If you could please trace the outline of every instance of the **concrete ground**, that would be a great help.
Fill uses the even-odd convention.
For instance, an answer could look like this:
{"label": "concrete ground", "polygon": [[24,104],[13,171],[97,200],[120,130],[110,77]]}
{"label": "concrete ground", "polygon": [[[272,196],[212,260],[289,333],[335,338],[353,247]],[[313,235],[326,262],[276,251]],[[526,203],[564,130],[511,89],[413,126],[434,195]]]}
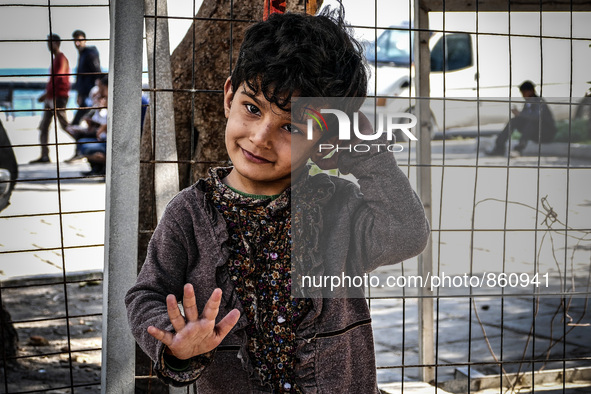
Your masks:
{"label": "concrete ground", "polygon": [[[435,323],[433,334],[437,366],[434,371],[434,383],[455,382],[456,387],[467,380],[467,366],[472,379],[477,376],[504,375],[507,382],[511,373],[591,367],[591,317],[586,294],[572,295],[573,290],[588,294],[591,204],[589,181],[591,156],[571,157],[570,161],[555,151],[553,155],[499,158],[477,155],[477,145],[473,140],[433,141],[433,220],[434,275],[461,276],[465,274],[500,273],[527,274],[528,281],[537,272],[541,275],[548,274],[548,286],[501,287],[493,285],[470,289],[467,285],[434,289],[436,296],[434,309]],[[103,263],[105,185],[101,178],[82,178],[79,173],[89,169],[85,162],[55,163],[56,151],[52,151],[53,164],[26,164],[38,154],[38,148],[29,146],[37,141],[35,118],[17,118],[16,122],[4,122],[19,162],[20,180],[13,193],[10,206],[0,214],[0,277],[3,285],[17,285],[27,278],[43,275],[87,275],[89,271],[100,274]],[[417,382],[420,376],[417,287],[409,286],[379,286],[370,291],[379,383]],[[417,274],[416,258],[402,264],[384,267],[374,273],[384,284],[387,278]],[[68,286],[74,300],[78,290],[83,289],[85,299],[97,308],[102,305],[101,286]],[[415,180],[414,148],[396,155],[400,166]],[[434,392],[433,388],[415,383],[404,386],[404,392]],[[73,145],[63,145],[58,153],[61,160],[73,154]],[[21,299],[12,293],[5,301],[9,310]],[[27,339],[33,332],[29,326],[21,324],[18,328]],[[71,142],[62,131],[58,131],[58,142]],[[100,346],[100,335],[94,331],[92,346]],[[565,305],[558,296],[567,292]],[[401,392],[396,384],[387,389]],[[538,293],[547,297],[533,298]],[[37,308],[44,310],[42,301]]]}

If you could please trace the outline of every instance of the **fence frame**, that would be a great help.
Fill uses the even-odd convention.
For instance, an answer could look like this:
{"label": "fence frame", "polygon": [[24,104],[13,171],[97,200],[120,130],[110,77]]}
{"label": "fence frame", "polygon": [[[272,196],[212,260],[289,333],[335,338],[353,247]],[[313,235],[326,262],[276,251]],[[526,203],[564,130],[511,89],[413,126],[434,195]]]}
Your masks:
{"label": "fence frame", "polygon": [[128,326],[124,297],[126,290],[132,286],[137,276],[139,184],[139,165],[141,110],[143,27],[144,21],[144,0],[110,0],[110,25],[109,104],[110,114],[108,124],[110,134],[107,144],[106,208],[105,221],[105,255],[103,301],[101,393],[135,393],[135,342]]}

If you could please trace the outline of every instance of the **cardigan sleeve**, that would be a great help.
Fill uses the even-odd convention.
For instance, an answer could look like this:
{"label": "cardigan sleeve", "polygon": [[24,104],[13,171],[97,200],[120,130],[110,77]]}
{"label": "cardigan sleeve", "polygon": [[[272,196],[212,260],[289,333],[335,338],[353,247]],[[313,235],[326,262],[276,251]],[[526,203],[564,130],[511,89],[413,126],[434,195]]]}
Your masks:
{"label": "cardigan sleeve", "polygon": [[167,313],[166,298],[168,294],[174,294],[177,300],[181,300],[183,295],[183,288],[186,281],[186,272],[189,259],[196,258],[197,254],[193,231],[190,220],[175,220],[183,217],[183,208],[182,199],[177,196],[168,206],[149,243],[146,259],[138,276],[136,283],[127,293],[125,300],[130,328],[137,342],[142,349],[155,363],[155,370],[160,379],[169,384],[176,385],[186,385],[196,380],[204,369],[211,363],[213,353],[197,356],[189,360],[188,365],[180,370],[169,363],[165,363],[163,358],[164,344],[151,336],[147,331],[148,326],[152,325],[162,330],[173,332],[173,328]]}
{"label": "cardigan sleeve", "polygon": [[357,192],[359,201],[353,215],[353,234],[350,240],[355,256],[355,261],[363,262],[362,271],[368,272],[382,265],[397,263],[420,254],[426,246],[430,233],[430,227],[421,201],[412,188],[408,178],[398,166],[393,154],[382,147],[379,151],[375,145],[372,151],[365,153],[345,152],[339,159],[339,170],[345,174],[350,173],[357,179],[360,188]]}

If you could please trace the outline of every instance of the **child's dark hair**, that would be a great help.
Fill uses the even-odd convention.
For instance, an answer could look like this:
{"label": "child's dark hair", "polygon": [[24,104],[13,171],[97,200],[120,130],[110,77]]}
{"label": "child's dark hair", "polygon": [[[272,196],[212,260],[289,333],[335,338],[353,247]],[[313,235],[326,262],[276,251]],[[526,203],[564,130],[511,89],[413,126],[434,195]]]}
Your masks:
{"label": "child's dark hair", "polygon": [[[244,82],[256,95],[261,91],[267,100],[284,110],[289,106],[292,95],[303,97],[354,97],[365,98],[367,89],[367,73],[361,45],[352,37],[342,17],[343,11],[342,7],[335,11],[326,11],[317,16],[287,13],[271,15],[267,21],[257,23],[247,31],[240,49],[240,53],[231,77],[232,88],[235,93]],[[353,100],[360,106],[363,100]]]}

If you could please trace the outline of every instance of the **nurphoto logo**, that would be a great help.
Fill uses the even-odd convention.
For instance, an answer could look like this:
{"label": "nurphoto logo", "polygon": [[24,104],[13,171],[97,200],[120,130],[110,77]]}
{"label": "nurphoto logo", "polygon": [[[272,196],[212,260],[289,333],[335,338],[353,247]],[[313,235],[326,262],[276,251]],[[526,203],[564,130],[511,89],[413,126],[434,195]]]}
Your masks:
{"label": "nurphoto logo", "polygon": [[[414,114],[406,113],[393,113],[377,112],[376,117],[377,126],[374,134],[363,134],[359,129],[359,112],[353,112],[352,128],[350,118],[345,112],[335,109],[328,109],[322,108],[319,112],[308,107],[305,107],[305,115],[310,116],[307,120],[307,139],[312,141],[313,137],[314,124],[316,123],[322,132],[328,132],[328,125],[323,114],[331,114],[337,117],[338,133],[338,139],[341,141],[350,141],[352,137],[351,131],[353,131],[355,137],[362,141],[374,141],[378,139],[385,133],[387,140],[395,142],[394,131],[399,130],[405,134],[408,139],[412,141],[417,141],[417,137],[409,130],[417,125],[417,119]],[[344,150],[359,152],[368,152],[372,146],[377,148],[379,152],[383,148],[391,152],[401,152],[404,148],[402,145],[394,143],[390,144],[379,144],[359,143],[347,146],[337,146],[327,143],[319,145],[319,151]]]}

